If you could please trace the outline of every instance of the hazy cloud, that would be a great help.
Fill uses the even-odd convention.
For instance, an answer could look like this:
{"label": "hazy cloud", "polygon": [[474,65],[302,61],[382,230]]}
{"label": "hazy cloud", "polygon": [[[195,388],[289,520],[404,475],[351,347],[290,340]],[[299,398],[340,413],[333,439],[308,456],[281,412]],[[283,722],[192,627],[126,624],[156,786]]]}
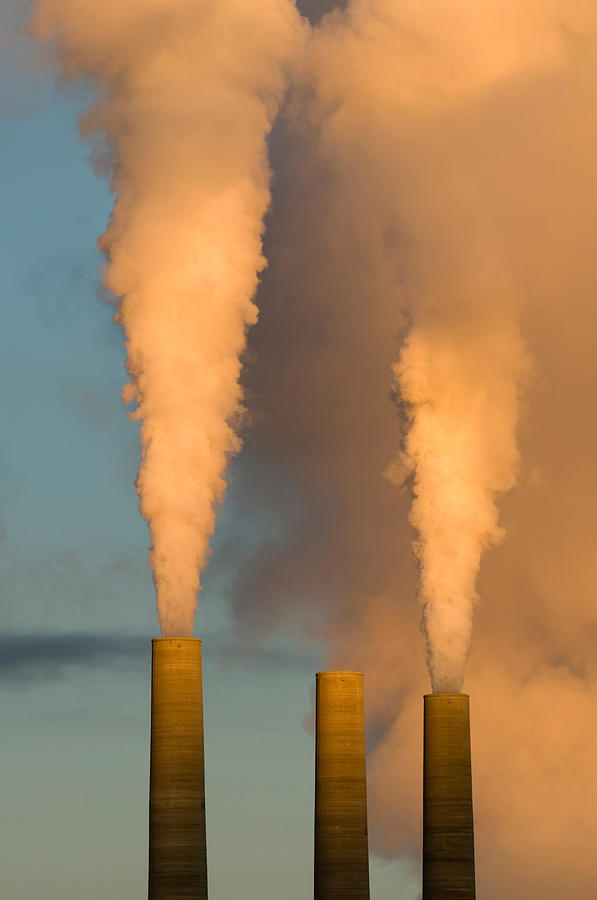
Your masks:
{"label": "hazy cloud", "polygon": [[[10,685],[60,679],[79,669],[130,669],[139,670],[150,665],[151,653],[151,638],[133,635],[71,633],[67,634],[0,634],[0,682]],[[290,646],[266,646],[256,642],[250,643],[221,634],[207,634],[201,639],[204,658],[226,666],[248,666],[275,670],[315,665],[315,657]]]}

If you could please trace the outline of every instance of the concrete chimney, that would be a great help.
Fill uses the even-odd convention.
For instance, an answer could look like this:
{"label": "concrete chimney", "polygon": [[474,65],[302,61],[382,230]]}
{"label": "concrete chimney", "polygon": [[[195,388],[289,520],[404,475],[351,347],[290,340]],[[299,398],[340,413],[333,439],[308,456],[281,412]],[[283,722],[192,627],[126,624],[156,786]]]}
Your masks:
{"label": "concrete chimney", "polygon": [[315,900],[369,900],[369,884],[363,679],[362,672],[321,672],[316,674],[316,730],[314,894]]}
{"label": "concrete chimney", "polygon": [[424,696],[424,765],[423,790],[423,900],[475,900],[474,844],[469,709],[469,696],[462,694],[444,694],[438,693]]}
{"label": "concrete chimney", "polygon": [[151,755],[150,766],[149,832],[149,900],[207,900],[207,880],[201,650],[201,640],[192,638],[160,638],[152,641]]}

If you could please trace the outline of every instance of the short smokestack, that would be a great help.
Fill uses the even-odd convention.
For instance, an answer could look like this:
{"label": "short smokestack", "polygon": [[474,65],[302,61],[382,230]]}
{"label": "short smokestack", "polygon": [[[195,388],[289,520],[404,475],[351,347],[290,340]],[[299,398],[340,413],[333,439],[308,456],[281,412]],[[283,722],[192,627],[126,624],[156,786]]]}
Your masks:
{"label": "short smokestack", "polygon": [[151,755],[150,766],[149,840],[149,900],[207,900],[207,877],[201,652],[201,640],[192,638],[160,638],[152,641]]}
{"label": "short smokestack", "polygon": [[424,765],[423,790],[423,900],[475,900],[474,842],[469,711],[469,696],[462,694],[447,694],[437,693],[424,696]]}
{"label": "short smokestack", "polygon": [[369,900],[369,883],[363,674],[355,672],[321,672],[316,674],[316,736],[314,894],[315,900]]}

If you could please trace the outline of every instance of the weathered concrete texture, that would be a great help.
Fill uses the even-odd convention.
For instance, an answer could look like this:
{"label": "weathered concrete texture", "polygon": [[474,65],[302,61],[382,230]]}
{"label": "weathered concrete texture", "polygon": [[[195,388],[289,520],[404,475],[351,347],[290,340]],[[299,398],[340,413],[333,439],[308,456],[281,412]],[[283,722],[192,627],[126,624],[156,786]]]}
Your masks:
{"label": "weathered concrete texture", "polygon": [[314,892],[315,900],[369,900],[369,882],[364,714],[363,674],[353,672],[323,672],[316,675],[316,779],[315,802],[315,875]]}
{"label": "weathered concrete texture", "polygon": [[423,900],[475,900],[474,840],[469,712],[469,697],[462,694],[432,694],[424,697],[423,856]]}
{"label": "weathered concrete texture", "polygon": [[201,640],[189,638],[163,638],[152,641],[152,686],[149,832],[149,900],[207,900],[207,880],[201,652]]}

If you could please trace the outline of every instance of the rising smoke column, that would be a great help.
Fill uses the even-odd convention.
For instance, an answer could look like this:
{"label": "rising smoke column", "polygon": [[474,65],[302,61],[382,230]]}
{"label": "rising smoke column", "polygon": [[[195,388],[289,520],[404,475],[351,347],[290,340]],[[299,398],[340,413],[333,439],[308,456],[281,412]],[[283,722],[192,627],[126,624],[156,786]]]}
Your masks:
{"label": "rising smoke column", "polygon": [[[597,419],[589,410],[597,388],[594,226],[597,208],[597,5],[591,0],[393,2],[367,1],[324,21],[315,34],[308,62],[317,75],[306,86],[316,98],[315,128],[287,137],[286,166],[276,181],[274,211],[266,243],[269,266],[260,289],[260,320],[249,336],[259,364],[252,367],[251,405],[258,404],[249,440],[262,467],[244,480],[248,509],[264,507],[296,530],[273,530],[234,596],[248,628],[259,614],[271,629],[272,617],[319,623],[324,612],[328,668],[356,667],[367,671],[369,732],[368,785],[372,849],[387,858],[410,856],[417,876],[421,834],[420,781],[412,776],[421,762],[420,695],[428,688],[423,655],[416,632],[421,610],[413,600],[418,578],[409,549],[411,496],[379,476],[399,446],[398,418],[388,396],[388,372],[396,361],[401,308],[408,307],[413,336],[443,322],[452,348],[473,351],[464,326],[468,320],[504,373],[525,370],[514,361],[522,330],[535,362],[519,422],[520,472],[511,493],[495,495],[508,536],[498,549],[484,552],[467,679],[482,702],[474,703],[476,854],[479,895],[487,899],[595,900],[597,822],[587,797],[596,789],[594,758],[597,694],[597,610],[595,588]],[[490,339],[496,317],[513,340],[509,358]],[[428,247],[423,278],[413,279],[415,248]],[[420,890],[415,876],[403,896],[415,898]],[[280,489],[281,473],[300,499]],[[488,274],[467,285],[462,272]],[[288,584],[296,589],[285,604]]]}
{"label": "rising smoke column", "polygon": [[112,189],[117,198],[109,225],[99,243],[107,258],[104,283],[121,300],[116,318],[125,329],[129,384],[123,389],[123,400],[138,405],[130,417],[141,421],[142,461],[137,483],[140,509],[150,526],[152,566],[162,635],[191,635],[200,572],[208,553],[216,509],[226,489],[224,474],[227,461],[241,445],[234,426],[243,409],[239,377],[247,328],[256,322],[257,310],[253,300],[259,271],[265,266],[261,245],[263,218],[270,200],[266,141],[285,89],[285,68],[295,51],[301,22],[291,0],[204,0],[198,4],[172,0],[104,0],[37,0],[32,27],[39,36],[57,43],[63,75],[68,79],[90,79],[99,97],[82,118],[81,129],[86,136],[104,136],[112,162]]}
{"label": "rising smoke column", "polygon": [[[499,291],[492,297],[495,308],[486,313],[459,309],[457,301],[449,306],[450,314],[441,311],[441,300],[449,299],[440,288],[436,296],[439,305],[433,312],[417,310],[393,371],[399,401],[407,413],[408,428],[397,466],[389,469],[390,478],[410,476],[414,497],[409,518],[417,533],[413,546],[419,565],[419,598],[423,606],[423,625],[427,646],[427,661],[434,692],[460,692],[470,643],[477,576],[483,549],[502,540],[503,530],[498,523],[497,497],[515,484],[519,455],[515,437],[518,414],[518,385],[526,367],[524,346],[517,328],[500,305]],[[478,286],[479,291],[495,291],[495,284]]]}
{"label": "rising smoke column", "polygon": [[502,259],[501,241],[485,208],[484,186],[468,123],[478,105],[521,66],[544,65],[544,56],[557,58],[560,49],[550,32],[524,56],[533,28],[508,0],[497,0],[472,6],[463,0],[395,3],[384,0],[353,0],[344,12],[326,18],[311,45],[309,87],[316,100],[306,99],[320,131],[322,149],[369,199],[361,227],[377,230],[395,269],[395,304],[404,310],[408,324],[391,380],[406,423],[403,447],[386,473],[393,482],[411,484],[414,496],[410,517],[414,529],[427,657],[434,691],[460,691],[470,640],[477,576],[483,549],[502,540],[496,500],[515,483],[519,458],[516,441],[520,386],[529,367],[518,323],[521,290]]}

